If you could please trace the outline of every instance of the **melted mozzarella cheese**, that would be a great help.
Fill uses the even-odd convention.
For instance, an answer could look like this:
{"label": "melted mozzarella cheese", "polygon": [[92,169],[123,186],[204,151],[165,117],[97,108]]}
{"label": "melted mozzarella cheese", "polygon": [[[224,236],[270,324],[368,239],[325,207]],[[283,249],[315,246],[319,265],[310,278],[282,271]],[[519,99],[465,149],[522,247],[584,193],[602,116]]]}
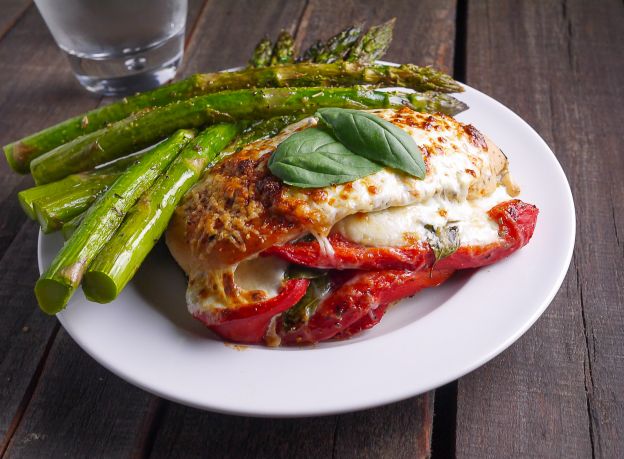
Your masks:
{"label": "melted mozzarella cheese", "polygon": [[461,245],[481,245],[495,242],[498,238],[498,224],[488,216],[487,211],[495,205],[511,199],[504,187],[500,185],[492,195],[474,200],[457,200],[438,195],[420,203],[402,207],[397,207],[371,213],[351,216],[337,223],[331,231],[338,233],[358,244],[374,247],[399,247],[411,245],[417,240],[423,241],[427,240],[429,231],[426,226],[430,225],[437,229],[448,225],[457,227]]}
{"label": "melted mozzarella cheese", "polygon": [[[310,199],[308,191],[295,188],[287,189],[285,201],[298,203],[292,208],[294,216],[303,219],[308,216],[315,224],[309,230],[316,235],[326,235],[334,224],[352,214],[372,212],[392,207],[404,206],[438,197],[443,197],[460,201],[467,199],[471,185],[480,174],[489,172],[489,157],[486,151],[474,145],[464,136],[458,135],[454,126],[446,128],[442,122],[439,129],[429,131],[415,128],[408,125],[401,125],[401,128],[408,132],[419,146],[426,151],[433,146],[440,150],[434,154],[429,155],[427,162],[427,173],[423,180],[408,176],[386,168],[376,173],[349,183],[323,188],[323,199]],[[384,115],[385,111],[377,114]]]}
{"label": "melted mozzarella cheese", "polygon": [[[189,283],[186,296],[188,308],[192,314],[209,308],[223,309],[238,302],[243,303],[252,302],[249,295],[253,294],[262,301],[277,296],[283,284],[289,263],[274,257],[256,257],[244,261],[227,269],[211,271],[210,273],[202,273],[195,277],[198,281]],[[232,276],[234,289],[230,294],[224,287],[225,282],[224,276]],[[211,287],[206,289],[208,277],[215,283]]]}
{"label": "melted mozzarella cheese", "polygon": [[268,298],[276,296],[280,289],[289,263],[274,257],[257,257],[255,258],[246,260],[240,263],[234,273],[234,281],[237,286],[243,290],[248,291],[256,290],[265,292]]}

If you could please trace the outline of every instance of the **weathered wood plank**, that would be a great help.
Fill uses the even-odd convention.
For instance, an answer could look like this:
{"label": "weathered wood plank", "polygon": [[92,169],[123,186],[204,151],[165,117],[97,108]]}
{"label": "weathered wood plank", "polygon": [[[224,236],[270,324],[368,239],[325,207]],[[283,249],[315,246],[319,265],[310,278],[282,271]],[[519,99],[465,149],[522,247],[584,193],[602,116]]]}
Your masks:
{"label": "weathered wood plank", "polygon": [[5,36],[8,31],[12,28],[32,3],[32,0],[5,0],[2,5],[2,14],[0,17],[0,41]]}
{"label": "weathered wood plank", "polygon": [[624,326],[624,294],[622,290],[624,189],[620,175],[624,165],[621,149],[622,107],[616,101],[624,99],[620,76],[624,73],[623,29],[624,9],[618,1],[587,2],[566,0],[562,2],[470,2],[468,11],[467,82],[495,97],[515,110],[540,132],[556,153],[570,179],[577,209],[578,229],[573,264],[561,290],[543,317],[517,344],[487,366],[460,380],[458,389],[457,452],[460,457],[538,456],[543,457],[621,457],[624,453],[624,342],[621,337]]}
{"label": "weathered wood plank", "polygon": [[0,261],[0,324],[0,400],[0,456],[17,425],[19,418],[32,391],[31,383],[56,327],[56,320],[41,313],[36,305],[32,287],[38,276],[36,251],[36,226],[32,221],[24,225],[9,249]]}
{"label": "weathered wood plank", "polygon": [[[285,420],[244,418],[203,412],[166,403],[162,417],[155,431],[155,441],[150,453],[156,457],[195,457],[209,454],[215,457],[422,457],[429,455],[433,410],[433,393],[388,406],[363,412],[330,417]],[[398,17],[396,35],[402,39],[390,49],[389,59],[435,65],[447,70],[452,69],[454,28],[454,2],[424,2],[414,5],[403,2],[335,2],[311,0],[301,12],[301,22],[295,29],[297,42],[305,46],[318,38],[325,38],[354,22],[361,21],[377,24],[394,16]],[[213,50],[217,54],[208,55],[212,48],[206,46],[200,51],[207,54],[190,63],[187,72],[219,68],[243,63],[249,54],[256,40],[266,33],[275,37],[280,27],[292,28],[289,22],[279,24],[263,23],[263,28],[257,27],[252,41],[242,40],[240,46],[247,53],[241,56],[230,50]],[[239,23],[246,24],[248,19],[236,17],[236,23],[232,21],[233,34],[237,33]],[[272,17],[267,11],[261,17]]]}
{"label": "weathered wood plank", "polygon": [[151,456],[156,458],[165,457],[204,457],[209,456],[223,458],[281,458],[304,457],[332,457],[334,433],[336,422],[335,417],[295,419],[266,419],[230,416],[205,412],[169,403],[165,411],[161,428],[158,430]]}
{"label": "weathered wood plank", "polygon": [[[30,178],[16,175],[10,171],[3,158],[0,162],[0,303],[0,379],[2,383],[0,387],[0,444],[4,449],[32,392],[32,381],[56,327],[56,320],[41,314],[37,307],[32,288],[37,277],[36,238],[36,225],[25,220],[16,198],[16,192],[31,183]],[[0,61],[4,70],[0,73],[0,144],[4,144],[30,132],[40,129],[53,122],[58,121],[74,111],[87,110],[97,103],[93,98],[80,92],[63,57],[56,47],[34,5],[19,20],[0,42]]]}
{"label": "weathered wood plank", "polygon": [[[54,43],[36,8],[32,5],[0,42],[0,60],[2,67],[0,74],[0,146],[5,144],[31,132],[41,129],[72,114],[92,108],[97,102],[93,97],[78,89],[78,85],[74,80],[65,59]],[[0,161],[0,198],[3,208],[0,218],[0,230],[3,234],[2,239],[10,242],[23,222],[23,217],[16,211],[19,206],[13,196],[8,199],[15,189],[25,187],[33,182],[28,179],[11,172],[3,157]],[[0,256],[5,252],[6,244],[0,247]]]}
{"label": "weathered wood plank", "polygon": [[347,414],[337,417],[333,446],[333,457],[344,458],[387,458],[413,458],[428,457],[430,453],[431,437],[432,431],[434,398],[433,394],[412,398],[405,401],[370,410]]}
{"label": "weathered wood plank", "polygon": [[278,0],[267,3],[259,3],[253,0],[238,0],[209,2],[196,27],[196,31],[190,43],[190,49],[187,53],[185,63],[181,70],[183,75],[220,70],[233,67],[245,65],[250,57],[256,44],[264,35],[269,35],[273,41],[281,29],[287,29],[293,31],[303,9],[304,0],[291,1],[283,0]]}
{"label": "weathered wood plank", "polygon": [[430,434],[432,409],[430,397],[417,397],[401,403],[411,409],[397,409],[398,403],[374,409],[337,416],[294,419],[264,419],[229,416],[203,412],[170,403],[165,411],[162,427],[158,432],[151,456],[156,458],[167,457],[199,457],[208,455],[221,458],[287,458],[298,457],[375,458],[379,457],[404,458],[422,457],[421,451],[427,451]]}
{"label": "weathered wood plank", "polygon": [[85,353],[81,351],[65,332],[61,331],[54,343],[24,417],[10,443],[6,453],[6,457],[126,457],[133,447],[144,416],[147,414],[151,395],[116,378]]}
{"label": "weathered wood plank", "polygon": [[[74,79],[65,58],[55,44],[36,8],[32,7],[26,13],[0,42],[0,61],[4,70],[0,73],[0,143],[4,144],[94,107],[100,99],[80,89],[79,83]],[[1,171],[6,171],[7,167],[3,159]]]}

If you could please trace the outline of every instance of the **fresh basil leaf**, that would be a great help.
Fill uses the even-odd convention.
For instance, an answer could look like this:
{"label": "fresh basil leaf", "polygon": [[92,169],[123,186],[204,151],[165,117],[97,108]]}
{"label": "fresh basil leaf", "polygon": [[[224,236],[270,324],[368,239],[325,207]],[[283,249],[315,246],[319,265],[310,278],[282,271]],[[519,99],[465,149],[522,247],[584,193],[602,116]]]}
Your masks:
{"label": "fresh basil leaf", "polygon": [[292,264],[294,265],[290,265],[286,272],[286,279],[314,279],[326,275],[326,270],[311,268],[305,266]]}
{"label": "fresh basil leaf", "polygon": [[304,296],[293,306],[282,314],[282,322],[285,330],[292,331],[298,327],[308,322],[310,318],[314,315],[319,304],[323,298],[331,289],[332,285],[326,270],[322,276],[311,279],[310,284]]}
{"label": "fresh basil leaf", "polygon": [[373,114],[358,110],[334,108],[323,108],[318,110],[316,114],[323,125],[327,126],[338,140],[353,152],[372,161],[404,172],[420,179],[424,179],[426,170],[421,151],[412,138],[403,130],[391,123]]}
{"label": "fresh basil leaf", "polygon": [[379,165],[361,156],[355,154],[338,141],[328,132],[315,128],[310,128],[295,133],[281,143],[268,161],[268,166],[271,172],[287,184],[304,188],[314,188],[349,182],[353,181],[381,170]]}
{"label": "fresh basil leaf", "polygon": [[436,263],[440,260],[451,255],[457,251],[460,246],[459,230],[457,226],[448,226],[435,228],[431,225],[425,225],[425,229],[429,232],[428,241],[434,253]]}

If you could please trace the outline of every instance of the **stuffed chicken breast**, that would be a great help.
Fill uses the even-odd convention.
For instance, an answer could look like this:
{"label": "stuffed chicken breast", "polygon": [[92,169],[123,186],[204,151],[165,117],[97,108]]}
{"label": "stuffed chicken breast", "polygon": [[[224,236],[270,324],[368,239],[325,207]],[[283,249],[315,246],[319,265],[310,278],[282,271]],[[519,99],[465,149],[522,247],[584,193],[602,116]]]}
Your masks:
{"label": "stuffed chicken breast", "polygon": [[514,198],[520,191],[511,178],[508,162],[503,152],[474,127],[442,114],[421,114],[406,108],[399,110],[377,110],[369,112],[397,126],[412,138],[422,153],[426,171],[422,180],[389,167],[347,183],[316,188],[300,188],[288,185],[270,172],[267,162],[280,143],[296,132],[316,126],[316,118],[308,118],[287,128],[274,138],[255,142],[222,160],[189,192],[175,213],[166,236],[170,251],[189,277],[187,300],[189,312],[226,339],[252,343],[265,341],[270,344],[305,344],[352,335],[377,323],[390,303],[447,280],[454,270],[483,266],[507,256],[528,242],[535,226],[538,209]]}

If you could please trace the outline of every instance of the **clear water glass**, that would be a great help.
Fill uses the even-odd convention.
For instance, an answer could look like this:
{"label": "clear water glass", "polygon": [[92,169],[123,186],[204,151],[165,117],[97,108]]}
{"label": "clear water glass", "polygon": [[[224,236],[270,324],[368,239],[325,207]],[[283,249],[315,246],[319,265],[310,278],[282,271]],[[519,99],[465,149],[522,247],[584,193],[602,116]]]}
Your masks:
{"label": "clear water glass", "polygon": [[156,87],[172,79],[183,57],[185,25],[187,12],[187,0],[34,0],[58,45],[68,57],[72,69],[79,82],[88,90],[102,95],[125,95]]}

